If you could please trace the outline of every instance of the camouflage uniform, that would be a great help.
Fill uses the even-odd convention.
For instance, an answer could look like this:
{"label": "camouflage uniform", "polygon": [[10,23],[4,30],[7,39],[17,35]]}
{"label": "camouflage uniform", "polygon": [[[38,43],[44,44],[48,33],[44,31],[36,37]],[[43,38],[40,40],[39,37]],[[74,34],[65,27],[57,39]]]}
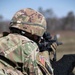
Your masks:
{"label": "camouflage uniform", "polygon": [[[34,44],[34,42],[30,40],[26,37],[16,34],[9,34],[8,36],[1,38],[0,39],[0,54],[5,57],[9,59],[10,60],[12,60],[15,64],[16,62],[23,63],[24,63],[25,66],[30,68],[30,65],[33,63],[36,63],[35,58],[36,55],[38,51],[38,46],[37,46],[35,42]],[[1,62],[2,63],[7,67],[9,68],[10,67],[14,68],[6,62],[2,60],[0,60]],[[17,67],[18,69],[18,66],[15,66],[15,69]],[[33,65],[36,66],[36,65],[37,64]],[[29,64],[30,62],[31,64]],[[29,66],[26,66],[27,65]]]}
{"label": "camouflage uniform", "polygon": [[[0,61],[1,63],[0,68],[1,66],[0,75],[22,75],[22,73],[18,70],[17,70],[19,67],[17,63],[23,63],[23,65],[21,67],[23,74],[34,75],[43,75],[43,74],[40,69],[38,65],[39,64],[42,68],[44,71],[46,71],[45,75],[46,73],[46,75],[52,75],[48,73],[48,74],[47,73],[47,70],[46,69],[43,69],[45,67],[43,66],[45,65],[41,66],[43,64],[39,61],[42,58],[38,56],[39,52],[38,54],[39,50],[37,44],[33,41],[26,37],[16,33],[13,34],[13,33],[9,34],[7,36],[0,38],[0,56],[4,56],[2,57],[6,60],[5,62],[1,57]],[[46,30],[46,22],[44,16],[38,12],[37,12],[34,10],[30,8],[26,8],[28,9],[23,9],[17,12],[12,19],[10,25],[11,25],[10,28],[11,31],[11,28],[15,28],[19,29],[23,31],[25,31],[32,34],[33,35],[42,36]],[[6,62],[6,61],[9,61],[14,62],[12,64],[17,65],[13,67],[11,64],[10,62]],[[40,64],[38,63],[40,62]]]}

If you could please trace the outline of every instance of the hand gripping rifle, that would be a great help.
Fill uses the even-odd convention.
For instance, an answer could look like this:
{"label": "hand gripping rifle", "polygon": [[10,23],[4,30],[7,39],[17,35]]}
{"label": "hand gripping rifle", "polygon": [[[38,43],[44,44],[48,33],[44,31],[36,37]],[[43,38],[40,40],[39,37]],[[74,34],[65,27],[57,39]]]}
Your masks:
{"label": "hand gripping rifle", "polygon": [[[75,54],[73,54],[63,55],[63,56],[60,60],[56,61],[56,51],[54,55],[54,60],[49,62],[51,63],[54,70],[54,75],[75,75],[72,73],[75,66]],[[50,34],[49,33],[45,33],[41,39],[40,43],[39,44],[40,52],[42,52],[46,50],[50,52],[52,51],[51,46],[54,42],[58,45],[57,46],[64,44],[62,42],[58,42],[56,34],[52,40],[52,38]]]}
{"label": "hand gripping rifle", "polygon": [[[58,42],[56,34],[52,40],[52,36],[49,34],[51,33],[45,32],[43,36],[42,38],[41,36],[41,41],[39,42],[39,46],[40,52],[47,51],[45,50],[49,51],[49,54],[52,50],[53,51],[51,47],[52,44],[55,43],[58,45],[56,46],[62,45],[62,42]],[[54,55],[54,60],[56,60],[56,51]]]}

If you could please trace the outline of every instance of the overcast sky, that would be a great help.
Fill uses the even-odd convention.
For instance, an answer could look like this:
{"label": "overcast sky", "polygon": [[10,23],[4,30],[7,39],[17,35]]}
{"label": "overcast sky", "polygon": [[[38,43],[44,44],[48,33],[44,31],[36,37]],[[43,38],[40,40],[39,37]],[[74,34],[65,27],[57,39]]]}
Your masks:
{"label": "overcast sky", "polygon": [[4,17],[4,19],[12,20],[11,19],[16,12],[21,9],[26,8],[32,8],[36,10],[38,10],[39,7],[42,7],[44,11],[45,10],[49,8],[53,9],[54,13],[59,17],[66,16],[69,11],[73,11],[75,14],[75,0],[0,0],[0,15],[3,15]]}

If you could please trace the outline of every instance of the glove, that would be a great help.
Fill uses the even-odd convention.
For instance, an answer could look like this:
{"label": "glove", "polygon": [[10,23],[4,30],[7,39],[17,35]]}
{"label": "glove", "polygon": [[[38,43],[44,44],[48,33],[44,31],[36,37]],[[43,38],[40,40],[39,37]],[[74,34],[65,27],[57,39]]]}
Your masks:
{"label": "glove", "polygon": [[53,44],[52,42],[51,48],[54,53],[56,52],[57,47],[57,43],[55,41]]}
{"label": "glove", "polygon": [[55,42],[53,43],[52,43],[51,47],[52,51],[50,53],[50,60],[52,61],[56,61],[56,55],[57,43]]}

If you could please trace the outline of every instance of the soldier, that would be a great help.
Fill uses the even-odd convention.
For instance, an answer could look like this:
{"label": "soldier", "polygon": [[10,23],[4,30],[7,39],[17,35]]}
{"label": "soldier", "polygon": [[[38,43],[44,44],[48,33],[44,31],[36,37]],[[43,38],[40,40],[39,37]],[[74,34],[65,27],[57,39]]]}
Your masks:
{"label": "soldier", "polygon": [[[50,74],[42,63],[44,63],[44,60],[42,56],[40,55],[38,59],[38,54],[39,50],[38,45],[37,45],[39,41],[41,36],[43,35],[46,30],[46,21],[43,15],[40,13],[30,8],[26,8],[28,9],[23,9],[17,12],[16,13],[13,17],[10,23],[10,28],[9,26],[10,32],[10,33],[6,35],[5,36],[0,38],[0,75],[24,75],[22,74],[27,75],[43,75],[44,73],[48,75],[53,75],[51,74]],[[41,64],[38,63],[40,62]],[[36,56],[37,54],[37,58]]]}

